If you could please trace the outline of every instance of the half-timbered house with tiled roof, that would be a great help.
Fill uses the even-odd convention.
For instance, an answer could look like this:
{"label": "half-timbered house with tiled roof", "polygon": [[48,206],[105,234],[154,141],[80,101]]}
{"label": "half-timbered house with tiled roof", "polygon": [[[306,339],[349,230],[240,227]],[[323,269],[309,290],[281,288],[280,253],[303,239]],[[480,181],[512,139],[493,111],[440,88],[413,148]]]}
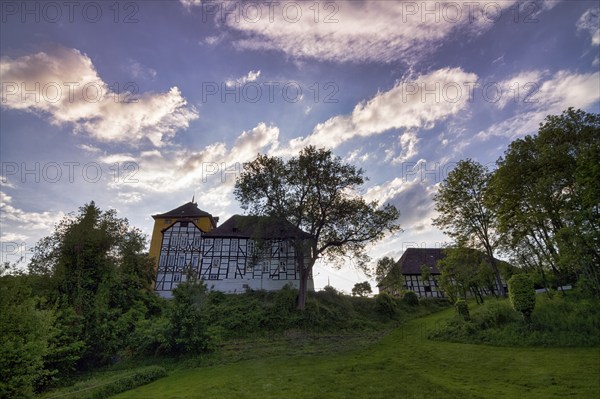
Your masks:
{"label": "half-timbered house with tiled roof", "polygon": [[[234,215],[220,226],[215,226],[218,218],[198,209],[196,203],[190,203],[164,214],[154,216],[155,224],[161,224],[159,253],[156,271],[155,290],[163,297],[171,297],[173,288],[186,279],[187,272],[191,271],[206,283],[208,289],[229,293],[240,293],[249,290],[278,290],[287,284],[298,287],[300,277],[297,266],[301,256],[304,262],[308,262],[311,236],[286,221],[266,217]],[[311,276],[308,282],[308,289],[315,289]],[[153,235],[152,247],[158,241],[158,235]]]}
{"label": "half-timbered house with tiled roof", "polygon": [[[420,297],[444,298],[444,294],[439,285],[439,280],[441,273],[440,265],[437,263],[445,257],[445,250],[442,248],[407,248],[403,254],[393,267],[399,269],[403,279],[403,289],[413,291]],[[378,287],[380,292],[386,292],[393,295],[399,295],[396,284],[386,284],[386,278]],[[497,260],[499,263],[510,266],[504,262]],[[423,273],[424,269],[428,269],[428,273]],[[484,294],[488,292],[483,288]],[[424,274],[429,277],[424,279]]]}

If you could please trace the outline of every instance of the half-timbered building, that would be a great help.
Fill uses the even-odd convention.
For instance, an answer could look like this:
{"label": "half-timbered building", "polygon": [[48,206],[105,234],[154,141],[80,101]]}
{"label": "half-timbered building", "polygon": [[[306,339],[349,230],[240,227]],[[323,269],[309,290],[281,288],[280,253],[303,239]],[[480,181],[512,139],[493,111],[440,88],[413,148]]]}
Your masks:
{"label": "half-timbered building", "polygon": [[[440,248],[407,248],[403,254],[393,267],[400,270],[403,280],[403,289],[413,291],[420,297],[444,298],[444,294],[439,285],[441,270],[438,262],[444,258],[445,254],[444,249]],[[384,282],[378,286],[380,292],[386,292],[393,295],[399,295],[395,284],[386,284],[384,278]],[[490,294],[485,288],[481,290],[485,294]],[[496,287],[495,292],[501,292]],[[506,290],[506,284],[503,279],[504,286]],[[508,265],[504,262],[498,261],[499,262]],[[423,272],[426,268],[426,273]]]}
{"label": "half-timbered building", "polygon": [[[229,293],[240,293],[249,290],[278,290],[287,284],[298,287],[300,275],[297,266],[299,262],[308,262],[311,236],[284,220],[264,217],[235,215],[218,227],[213,216],[198,209],[196,203],[189,203],[181,207],[161,215],[155,215],[156,224],[167,224],[162,221],[167,219],[170,223],[160,230],[160,243],[155,282],[155,289],[161,296],[169,298],[179,283],[186,281],[188,273],[193,273],[207,284],[208,289]],[[308,288],[314,289],[313,277],[309,277]],[[158,236],[153,235],[154,245]],[[202,225],[198,220],[205,220]]]}

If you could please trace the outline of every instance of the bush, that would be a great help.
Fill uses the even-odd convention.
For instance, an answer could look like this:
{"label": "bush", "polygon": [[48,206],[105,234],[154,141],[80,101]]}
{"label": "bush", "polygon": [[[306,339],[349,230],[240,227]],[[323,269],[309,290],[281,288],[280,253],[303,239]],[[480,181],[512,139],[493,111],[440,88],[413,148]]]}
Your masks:
{"label": "bush", "polygon": [[469,321],[470,319],[469,310],[467,302],[461,299],[460,299],[456,301],[455,306],[457,312],[465,321]]}
{"label": "bush", "polygon": [[457,316],[438,325],[436,329],[430,332],[429,337],[433,339],[464,343],[522,347],[526,346],[563,347],[591,347],[600,345],[600,301],[587,299],[577,298],[574,292],[566,296],[550,299],[545,296],[539,297],[535,313],[531,317],[531,324],[523,325],[519,312],[515,311],[507,300],[489,300],[483,305],[473,307],[470,313],[471,321],[466,321]]}
{"label": "bush", "polygon": [[404,292],[403,296],[403,300],[406,304],[411,306],[415,306],[419,304],[419,299],[416,293],[413,291],[408,290]]}
{"label": "bush", "polygon": [[534,310],[536,299],[533,281],[525,274],[517,274],[512,276],[508,282],[509,292],[509,299],[512,306],[515,310],[522,313],[525,321],[530,322],[531,320],[531,314]]}
{"label": "bush", "polygon": [[382,292],[376,296],[376,309],[378,313],[391,319],[395,317],[397,313],[397,306],[395,301],[393,297],[386,292]]}

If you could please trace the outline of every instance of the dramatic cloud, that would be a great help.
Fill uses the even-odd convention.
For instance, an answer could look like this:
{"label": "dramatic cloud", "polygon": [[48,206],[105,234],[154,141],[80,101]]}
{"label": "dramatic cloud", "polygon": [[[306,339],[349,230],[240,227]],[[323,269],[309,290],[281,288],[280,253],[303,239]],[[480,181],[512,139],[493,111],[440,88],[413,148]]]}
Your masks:
{"label": "dramatic cloud", "polygon": [[163,145],[163,139],[173,136],[177,130],[187,128],[190,122],[197,118],[198,114],[194,108],[188,106],[179,89],[175,87],[164,93],[144,93],[137,96],[137,87],[133,84],[119,88],[119,94],[99,77],[90,58],[76,49],[58,48],[51,52],[42,52],[13,59],[4,56],[0,61],[2,107],[33,112],[48,116],[53,125],[72,125],[76,133],[85,133],[100,141],[107,142],[135,143],[145,138],[149,140],[156,146]]}
{"label": "dramatic cloud", "polygon": [[[314,145],[320,147],[334,148],[355,137],[365,137],[382,133],[392,129],[432,129],[436,123],[460,112],[466,107],[469,101],[469,89],[477,80],[477,76],[472,73],[468,73],[459,68],[444,68],[420,76],[414,79],[406,79],[397,83],[393,88],[386,92],[380,92],[368,101],[356,105],[351,114],[334,116],[323,123],[317,125],[308,137],[295,139],[290,142],[290,150],[294,152],[307,145]],[[416,141],[408,136],[404,138],[404,144],[415,147]]]}
{"label": "dramatic cloud", "polygon": [[503,136],[512,139],[537,132],[540,123],[550,114],[559,114],[569,107],[587,109],[600,101],[600,72],[579,74],[568,71],[560,71],[552,75],[535,71],[523,74],[538,79],[533,92],[522,93],[518,98],[518,106],[516,115],[492,126],[485,130],[478,133],[479,138],[484,139],[490,136]]}
{"label": "dramatic cloud", "polygon": [[257,50],[278,50],[297,58],[307,58],[337,62],[380,62],[403,61],[411,63],[434,51],[442,42],[458,30],[465,30],[474,35],[487,30],[497,22],[503,12],[513,5],[515,1],[456,2],[450,1],[422,2],[381,1],[377,0],[340,2],[306,2],[286,1],[269,3],[232,1],[215,2],[202,4],[198,1],[182,0],[182,4],[189,9],[192,5],[202,5],[202,12],[206,15],[212,14],[218,23],[244,33],[245,37],[234,42],[238,48]]}
{"label": "dramatic cloud", "polygon": [[418,231],[431,226],[431,218],[434,214],[433,203],[433,196],[436,190],[435,183],[428,180],[416,178],[409,178],[402,176],[393,179],[384,183],[370,187],[365,194],[364,198],[369,201],[377,201],[381,204],[389,203],[395,206],[401,212],[400,222],[404,230],[414,230]]}
{"label": "dramatic cloud", "polygon": [[[224,186],[231,195],[236,176],[241,172],[243,164],[252,160],[259,153],[271,153],[279,144],[279,129],[261,122],[257,126],[250,130],[242,132],[229,149],[225,143],[219,142],[211,144],[200,150],[192,150],[180,148],[173,148],[148,151],[143,151],[138,154],[124,153],[107,155],[98,158],[98,162],[107,165],[113,165],[117,163],[123,165],[136,164],[135,173],[129,179],[135,179],[135,189],[147,192],[175,192],[193,187],[203,187],[203,196],[207,195],[205,189],[219,187],[223,190]],[[122,199],[131,202],[137,198],[129,193],[123,195]],[[219,191],[219,196],[215,197],[215,203],[225,200],[225,194]],[[123,185],[113,182],[108,185],[115,190],[120,190]]]}

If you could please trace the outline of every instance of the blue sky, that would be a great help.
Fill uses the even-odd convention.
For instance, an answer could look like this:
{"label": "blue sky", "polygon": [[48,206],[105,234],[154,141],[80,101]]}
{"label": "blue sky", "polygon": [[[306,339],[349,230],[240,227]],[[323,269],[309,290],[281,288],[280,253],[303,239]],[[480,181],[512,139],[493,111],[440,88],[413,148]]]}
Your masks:
{"label": "blue sky", "polygon": [[[309,144],[330,148],[338,156],[365,169],[369,180],[360,192],[366,199],[392,203],[400,209],[403,231],[369,248],[373,260],[386,255],[397,258],[408,247],[439,247],[449,240],[430,223],[435,214],[432,198],[438,184],[459,160],[469,157],[492,166],[513,139],[534,133],[546,114],[557,114],[570,106],[600,113],[600,45],[599,10],[597,1],[477,1],[473,2],[369,1],[250,2],[185,0],[159,1],[2,2],[0,36],[0,157],[2,164],[0,223],[3,262],[29,255],[38,239],[50,233],[57,220],[93,199],[102,210],[112,208],[147,234],[152,230],[152,214],[165,212],[195,198],[201,208],[224,220],[241,211],[233,196],[234,180],[244,162],[252,160],[258,152],[288,158]],[[347,292],[366,277],[349,265],[337,270],[320,263],[314,272],[317,289],[329,283]]]}

